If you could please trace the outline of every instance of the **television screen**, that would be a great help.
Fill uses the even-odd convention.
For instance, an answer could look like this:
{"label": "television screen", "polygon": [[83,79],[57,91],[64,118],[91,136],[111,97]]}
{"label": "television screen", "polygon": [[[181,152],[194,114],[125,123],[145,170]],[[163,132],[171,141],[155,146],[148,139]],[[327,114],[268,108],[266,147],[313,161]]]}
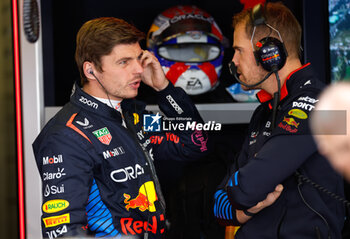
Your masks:
{"label": "television screen", "polygon": [[349,67],[350,59],[350,0],[329,0],[329,6],[328,4],[329,14],[329,21],[330,43],[330,54],[331,76],[331,82],[342,81],[350,81],[350,65]]}

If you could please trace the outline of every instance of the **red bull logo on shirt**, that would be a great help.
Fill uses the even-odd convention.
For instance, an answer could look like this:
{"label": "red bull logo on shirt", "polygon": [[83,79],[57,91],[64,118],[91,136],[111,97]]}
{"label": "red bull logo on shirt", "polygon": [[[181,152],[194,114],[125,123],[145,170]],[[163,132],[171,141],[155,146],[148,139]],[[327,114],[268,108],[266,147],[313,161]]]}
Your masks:
{"label": "red bull logo on shirt", "polygon": [[298,131],[298,127],[300,123],[296,122],[294,118],[290,117],[284,117],[283,121],[279,123],[278,127],[283,129],[291,133],[296,133]]}
{"label": "red bull logo on shirt", "polygon": [[284,117],[283,122],[284,122],[288,123],[286,124],[296,127],[297,129],[300,123],[298,123],[293,119],[295,118],[289,117],[291,118]]}
{"label": "red bull logo on shirt", "polygon": [[125,235],[134,235],[144,233],[142,232],[148,231],[154,234],[158,233],[156,232],[164,233],[164,222],[165,222],[163,213],[161,214],[158,219],[156,216],[152,216],[151,220],[148,221],[136,220],[133,218],[121,218],[120,222],[122,231]]}
{"label": "red bull logo on shirt", "polygon": [[126,204],[125,208],[129,211],[130,208],[134,209],[138,208],[141,211],[149,210],[151,212],[155,212],[156,210],[154,203],[154,202],[158,200],[158,199],[154,185],[153,181],[149,181],[141,185],[138,195],[134,198],[130,199],[132,197],[128,194],[124,193],[124,197],[125,197],[124,203]]}

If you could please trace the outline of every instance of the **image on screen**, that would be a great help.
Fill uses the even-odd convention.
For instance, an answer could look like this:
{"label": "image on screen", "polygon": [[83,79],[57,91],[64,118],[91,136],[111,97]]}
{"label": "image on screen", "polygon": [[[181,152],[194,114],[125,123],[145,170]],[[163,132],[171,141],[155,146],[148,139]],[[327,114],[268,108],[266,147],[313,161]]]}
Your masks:
{"label": "image on screen", "polygon": [[329,0],[329,6],[328,4],[329,14],[329,19],[330,41],[330,54],[331,76],[331,82],[342,81],[350,81],[350,16],[350,0]]}

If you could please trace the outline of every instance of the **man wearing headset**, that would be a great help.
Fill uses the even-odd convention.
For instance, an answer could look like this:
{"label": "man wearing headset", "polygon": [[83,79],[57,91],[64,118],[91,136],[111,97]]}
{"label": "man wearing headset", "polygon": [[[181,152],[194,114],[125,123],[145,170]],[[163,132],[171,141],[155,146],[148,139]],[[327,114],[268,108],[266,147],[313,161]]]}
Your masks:
{"label": "man wearing headset", "polygon": [[[333,170],[327,161],[319,153],[311,135],[308,123],[310,111],[314,108],[319,93],[324,86],[313,74],[310,63],[302,65],[299,56],[301,37],[301,28],[291,11],[281,3],[268,3],[263,6],[259,5],[251,9],[245,10],[235,16],[233,20],[234,32],[233,47],[235,51],[232,61],[231,67],[237,80],[241,83],[244,89],[261,89],[257,96],[261,104],[254,112],[248,129],[248,133],[239,155],[226,178],[221,185],[215,195],[214,213],[219,221],[227,225],[240,225],[235,238],[296,238],[300,239],[313,238],[341,238],[341,231],[344,221],[344,207],[340,202],[318,189],[318,184],[336,194],[343,195],[343,181]],[[273,203],[266,204],[261,207],[255,205],[266,198],[269,193],[275,191],[279,192],[283,184],[283,191]],[[312,185],[309,179],[316,183]]]}
{"label": "man wearing headset", "polygon": [[194,128],[183,131],[171,132],[148,132],[143,126],[146,121],[157,130],[156,123],[161,120],[159,114],[154,115],[145,113],[145,104],[135,100],[141,81],[154,89],[157,93],[160,108],[167,117],[189,119],[193,126],[203,122],[193,103],[182,89],[174,87],[166,78],[156,57],[149,52],[140,48],[139,42],[145,35],[133,26],[120,19],[110,17],[94,19],[85,23],[78,32],[75,58],[80,72],[82,88],[76,84],[69,103],[64,106],[44,128],[33,144],[36,160],[43,184],[42,228],[43,236],[48,238],[81,236],[112,237],[119,238],[125,236],[129,238],[161,238],[165,230],[165,205],[153,163],[153,159],[193,160],[201,158],[207,151],[207,137],[200,129]]}

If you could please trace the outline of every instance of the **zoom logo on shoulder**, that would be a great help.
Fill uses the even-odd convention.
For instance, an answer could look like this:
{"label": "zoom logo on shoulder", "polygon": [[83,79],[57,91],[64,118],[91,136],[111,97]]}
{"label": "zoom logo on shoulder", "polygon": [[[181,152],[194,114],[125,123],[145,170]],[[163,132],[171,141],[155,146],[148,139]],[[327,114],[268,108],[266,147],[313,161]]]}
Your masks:
{"label": "zoom logo on shoulder", "polygon": [[80,102],[89,106],[95,109],[99,108],[98,107],[98,104],[82,96],[81,97],[79,100]]}
{"label": "zoom logo on shoulder", "polygon": [[144,114],[143,117],[143,127],[145,132],[160,132],[161,130],[161,117],[163,117],[159,115],[159,113],[155,114]]}

